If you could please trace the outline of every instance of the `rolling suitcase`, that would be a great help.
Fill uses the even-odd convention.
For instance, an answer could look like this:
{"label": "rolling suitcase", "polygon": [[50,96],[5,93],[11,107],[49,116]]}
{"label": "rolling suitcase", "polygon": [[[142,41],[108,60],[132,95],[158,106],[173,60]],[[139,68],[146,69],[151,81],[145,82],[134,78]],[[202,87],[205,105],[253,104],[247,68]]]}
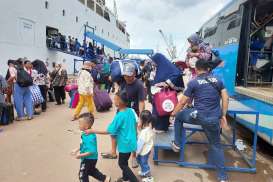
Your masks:
{"label": "rolling suitcase", "polygon": [[0,125],[7,125],[13,122],[14,120],[14,108],[12,104],[8,104],[4,107],[3,108],[1,118]]}
{"label": "rolling suitcase", "polygon": [[96,108],[97,111],[100,112],[108,111],[112,106],[112,101],[107,91],[105,90],[98,90],[100,89],[96,86],[94,89],[94,101]]}
{"label": "rolling suitcase", "polygon": [[77,106],[78,105],[80,96],[78,92],[75,92],[75,93],[72,98],[71,103],[71,108],[75,109]]}

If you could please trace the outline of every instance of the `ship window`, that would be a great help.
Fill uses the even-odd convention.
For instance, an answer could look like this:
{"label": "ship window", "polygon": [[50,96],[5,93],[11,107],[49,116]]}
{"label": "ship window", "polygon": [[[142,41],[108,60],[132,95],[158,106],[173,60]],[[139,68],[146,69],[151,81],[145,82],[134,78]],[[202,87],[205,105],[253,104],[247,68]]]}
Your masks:
{"label": "ship window", "polygon": [[78,24],[79,19],[77,15],[76,17],[76,21]]}
{"label": "ship window", "polygon": [[110,19],[109,12],[105,11],[104,14],[104,18],[108,21],[110,22]]}
{"label": "ship window", "polygon": [[47,1],[45,1],[45,7],[47,10],[49,6],[49,2]]}
{"label": "ship window", "polygon": [[65,12],[66,13],[64,9],[62,11],[63,16],[65,16]]}
{"label": "ship window", "polygon": [[95,5],[94,1],[95,0],[87,0],[87,7],[94,11],[94,3]]}
{"label": "ship window", "polygon": [[207,28],[209,29],[205,30],[205,33],[204,38],[210,37],[214,35],[216,33],[217,29],[217,27],[212,27],[214,28]]}
{"label": "ship window", "polygon": [[228,30],[234,29],[235,28],[241,25],[241,19],[236,19],[232,21],[231,21],[228,26],[227,29]]}
{"label": "ship window", "polygon": [[85,0],[79,0],[79,2],[81,2],[84,6],[85,4]]}
{"label": "ship window", "polygon": [[100,7],[97,3],[96,8],[96,13],[103,17],[103,11],[101,7],[101,5]]}

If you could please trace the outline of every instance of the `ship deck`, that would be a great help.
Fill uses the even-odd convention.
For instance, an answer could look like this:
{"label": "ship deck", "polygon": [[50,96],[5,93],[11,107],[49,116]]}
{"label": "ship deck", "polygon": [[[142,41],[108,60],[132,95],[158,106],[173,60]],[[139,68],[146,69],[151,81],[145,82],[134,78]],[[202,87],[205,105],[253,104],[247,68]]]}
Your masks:
{"label": "ship deck", "polygon": [[273,86],[271,87],[236,87],[236,92],[243,95],[255,98],[255,99],[260,100],[266,103],[272,104],[273,106]]}

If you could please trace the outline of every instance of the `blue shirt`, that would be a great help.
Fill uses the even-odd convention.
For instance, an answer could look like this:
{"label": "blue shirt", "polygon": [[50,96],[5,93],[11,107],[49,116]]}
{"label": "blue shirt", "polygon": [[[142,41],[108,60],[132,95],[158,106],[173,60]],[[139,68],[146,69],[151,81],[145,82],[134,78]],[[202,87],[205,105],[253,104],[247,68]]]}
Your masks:
{"label": "blue shirt", "polygon": [[96,136],[95,134],[90,134],[88,135],[83,132],[81,136],[80,152],[81,154],[84,153],[89,152],[92,154],[89,156],[81,158],[83,159],[81,160],[86,159],[98,159],[97,145],[97,141]]}
{"label": "blue shirt", "polygon": [[127,108],[127,109],[123,111],[119,111],[112,122],[108,127],[107,131],[112,135],[114,135],[116,138],[118,151],[122,153],[128,153],[136,151],[137,147],[137,132],[136,123],[137,125],[136,115],[133,109],[129,108]]}
{"label": "blue shirt", "polygon": [[[198,113],[204,114],[204,115],[212,117],[219,117],[222,115],[221,110],[220,99],[221,101],[221,96],[219,92],[224,89],[225,89],[224,85],[222,81],[216,77],[208,74],[202,74],[197,77],[189,82],[187,88],[184,93],[185,96],[189,97],[194,99],[194,105],[195,109],[197,109]],[[212,84],[207,81],[206,82],[206,78],[213,82],[216,88],[213,87]]]}

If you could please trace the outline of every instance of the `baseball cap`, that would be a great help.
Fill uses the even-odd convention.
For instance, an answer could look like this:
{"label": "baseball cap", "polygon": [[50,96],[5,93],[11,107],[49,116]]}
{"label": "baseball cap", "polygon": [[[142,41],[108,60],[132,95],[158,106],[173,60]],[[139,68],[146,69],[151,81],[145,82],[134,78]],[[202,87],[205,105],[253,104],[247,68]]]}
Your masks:
{"label": "baseball cap", "polygon": [[135,72],[135,65],[131,63],[128,63],[124,65],[123,76],[133,76]]}

